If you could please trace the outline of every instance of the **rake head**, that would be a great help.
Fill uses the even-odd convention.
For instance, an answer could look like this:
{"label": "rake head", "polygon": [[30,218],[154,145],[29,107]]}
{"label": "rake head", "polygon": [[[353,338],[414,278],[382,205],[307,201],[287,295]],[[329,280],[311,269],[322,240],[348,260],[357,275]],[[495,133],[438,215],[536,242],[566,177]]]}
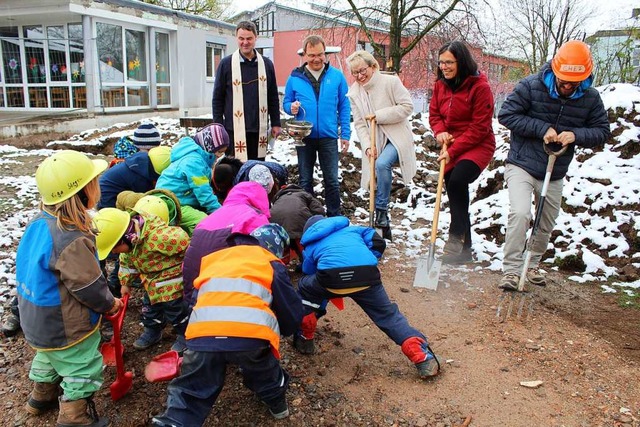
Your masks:
{"label": "rake head", "polygon": [[511,318],[520,319],[527,323],[533,312],[534,298],[532,293],[524,291],[523,292],[513,291],[505,291],[500,297],[496,313],[496,317],[500,323],[507,321]]}

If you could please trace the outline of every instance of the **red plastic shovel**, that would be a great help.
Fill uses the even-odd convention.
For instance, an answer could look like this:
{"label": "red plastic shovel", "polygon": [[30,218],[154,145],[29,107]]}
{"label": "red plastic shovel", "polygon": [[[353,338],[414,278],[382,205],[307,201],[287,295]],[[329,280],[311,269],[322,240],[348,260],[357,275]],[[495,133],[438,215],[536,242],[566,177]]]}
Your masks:
{"label": "red plastic shovel", "polygon": [[[107,366],[116,366],[116,339],[115,332],[116,326],[114,322],[121,314],[122,320],[119,325],[121,325],[124,318],[127,307],[128,300],[129,296],[125,295],[122,299],[124,306],[113,316],[109,316],[105,315],[104,318],[111,321],[114,330],[114,334],[110,341],[101,344],[100,351],[103,356],[103,364]],[[124,351],[123,345],[118,346],[121,356]]]}
{"label": "red plastic shovel", "polygon": [[168,381],[176,377],[180,374],[180,369],[182,362],[182,358],[177,351],[171,350],[169,351],[155,356],[145,368],[145,378],[150,382],[157,382]]}
{"label": "red plastic shovel", "polygon": [[[133,372],[125,372],[123,357],[124,350],[122,344],[120,335],[128,303],[129,295],[127,294],[122,297],[123,306],[116,314],[109,316],[105,315],[105,318],[111,322],[113,326],[114,334],[112,341],[113,355],[117,372],[116,380],[110,385],[110,389],[112,400],[116,401],[123,397],[132,387],[133,377]],[[104,346],[109,343],[102,344],[105,349],[112,346]],[[104,351],[103,356],[104,359]]]}

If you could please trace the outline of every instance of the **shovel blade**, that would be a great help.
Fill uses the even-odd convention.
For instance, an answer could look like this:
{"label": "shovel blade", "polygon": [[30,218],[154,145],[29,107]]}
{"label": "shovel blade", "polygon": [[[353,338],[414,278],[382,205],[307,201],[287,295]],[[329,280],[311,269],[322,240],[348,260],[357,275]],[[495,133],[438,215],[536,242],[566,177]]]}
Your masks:
{"label": "shovel blade", "polygon": [[440,273],[441,265],[441,260],[434,260],[430,268],[429,267],[428,258],[424,257],[418,259],[416,271],[413,286],[416,287],[426,288],[432,290],[437,290]]}
{"label": "shovel blade", "polygon": [[[103,364],[107,366],[112,366],[110,367],[116,366],[116,346],[112,338],[112,340],[101,344],[100,351],[103,356]],[[122,357],[124,351],[124,347],[120,346],[120,352]]]}
{"label": "shovel blade", "polygon": [[183,358],[179,356],[178,352],[172,350],[155,356],[145,368],[145,378],[150,382],[157,382],[168,381],[178,376],[180,372],[180,366]]}
{"label": "shovel blade", "polygon": [[133,380],[133,372],[125,372],[123,376],[118,377],[110,386],[110,391],[113,402],[120,399],[125,396],[128,391],[132,388]]}

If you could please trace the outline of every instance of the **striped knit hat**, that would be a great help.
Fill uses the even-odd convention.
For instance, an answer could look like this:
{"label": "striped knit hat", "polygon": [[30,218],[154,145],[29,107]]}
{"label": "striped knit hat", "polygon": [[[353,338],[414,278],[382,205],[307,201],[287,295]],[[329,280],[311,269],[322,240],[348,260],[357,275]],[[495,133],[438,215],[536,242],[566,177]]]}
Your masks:
{"label": "striped knit hat", "polygon": [[195,142],[207,152],[212,154],[222,149],[225,149],[229,146],[230,142],[229,136],[225,128],[221,124],[213,123],[203,128],[198,130],[194,137]]}
{"label": "striped knit hat", "polygon": [[154,125],[150,123],[146,123],[140,125],[136,130],[131,138],[131,139],[138,148],[144,150],[148,150],[152,148],[160,145],[161,141],[160,133]]}

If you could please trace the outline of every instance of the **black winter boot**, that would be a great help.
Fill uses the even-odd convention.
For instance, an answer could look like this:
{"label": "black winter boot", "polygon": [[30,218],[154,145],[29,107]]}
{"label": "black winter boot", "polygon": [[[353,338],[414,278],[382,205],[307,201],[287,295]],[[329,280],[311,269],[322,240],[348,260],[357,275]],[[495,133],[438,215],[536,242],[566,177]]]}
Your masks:
{"label": "black winter boot", "polygon": [[388,210],[376,209],[375,213],[375,217],[374,226],[377,228],[388,228],[390,225],[390,223],[387,211]]}

